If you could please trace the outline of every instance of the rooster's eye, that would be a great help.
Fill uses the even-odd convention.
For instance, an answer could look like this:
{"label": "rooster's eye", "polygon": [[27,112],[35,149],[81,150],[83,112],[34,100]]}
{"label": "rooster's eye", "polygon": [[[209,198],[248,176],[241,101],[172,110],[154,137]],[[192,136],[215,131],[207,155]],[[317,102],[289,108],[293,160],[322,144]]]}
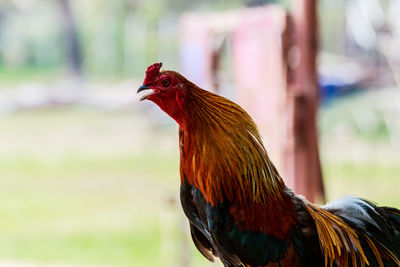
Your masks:
{"label": "rooster's eye", "polygon": [[168,87],[170,84],[171,83],[169,79],[166,79],[162,80],[162,83],[164,87]]}

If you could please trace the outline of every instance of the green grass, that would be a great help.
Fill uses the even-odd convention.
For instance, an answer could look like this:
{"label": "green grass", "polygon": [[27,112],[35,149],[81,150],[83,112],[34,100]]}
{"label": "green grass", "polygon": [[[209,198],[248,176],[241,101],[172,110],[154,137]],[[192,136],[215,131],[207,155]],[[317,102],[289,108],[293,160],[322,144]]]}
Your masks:
{"label": "green grass", "polygon": [[400,134],[398,115],[395,105],[393,90],[381,90],[368,91],[345,97],[335,101],[330,105],[321,109],[319,122],[320,130],[320,147],[328,199],[331,200],[342,195],[353,195],[363,197],[381,205],[389,205],[400,208],[400,197],[399,193],[400,183],[400,159],[399,148],[393,140],[399,140]]}
{"label": "green grass", "polygon": [[[118,266],[177,266],[182,259],[183,225],[183,215],[177,202],[179,182],[178,167],[177,131],[172,127],[158,127],[144,123],[127,111],[117,112],[104,112],[76,107],[25,111],[3,117],[0,127],[0,144],[3,148],[0,152],[0,258],[42,262],[58,262]],[[194,247],[189,242],[192,253]],[[197,255],[194,261],[199,262]]]}
{"label": "green grass", "polygon": [[325,186],[327,190],[327,196],[328,200],[333,200],[344,195],[352,195],[364,198],[371,201],[376,204],[383,206],[392,206],[400,208],[400,197],[399,193],[400,183],[400,166],[397,164],[367,163],[335,163],[325,164],[324,168]]}
{"label": "green grass", "polygon": [[60,77],[62,74],[62,70],[58,67],[50,68],[52,67],[44,68],[29,67],[19,68],[10,68],[0,67],[0,84],[4,86],[5,85],[18,85],[22,83],[42,82],[46,82],[53,81]]}
{"label": "green grass", "polygon": [[[103,158],[64,157],[57,160],[39,160],[32,158],[15,159],[2,164],[2,182],[0,198],[0,233],[2,237],[0,243],[0,257],[44,261],[57,261],[79,263],[99,263],[117,265],[155,266],[157,262],[160,248],[161,210],[167,196],[172,196],[175,192],[172,179],[177,179],[175,165],[168,157],[164,158],[151,155],[139,157],[126,156]],[[156,171],[148,162],[161,162]],[[131,165],[126,164],[130,161]]]}

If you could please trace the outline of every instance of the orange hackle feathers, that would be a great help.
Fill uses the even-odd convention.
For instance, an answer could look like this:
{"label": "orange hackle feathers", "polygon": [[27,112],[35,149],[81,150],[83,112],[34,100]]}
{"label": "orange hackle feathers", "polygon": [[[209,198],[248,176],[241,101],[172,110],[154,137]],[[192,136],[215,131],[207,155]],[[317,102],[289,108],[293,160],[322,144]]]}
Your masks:
{"label": "orange hackle feathers", "polygon": [[[181,167],[187,178],[189,183],[195,185],[202,193],[207,201],[213,205],[223,201],[224,196],[230,201],[236,200],[242,203],[266,203],[271,199],[280,199],[284,184],[276,169],[269,160],[256,126],[250,116],[238,105],[227,99],[204,90],[189,82],[186,94],[186,111],[184,123],[185,130],[182,134],[181,138],[185,144],[183,154],[181,158]],[[192,135],[188,133],[197,133]]]}

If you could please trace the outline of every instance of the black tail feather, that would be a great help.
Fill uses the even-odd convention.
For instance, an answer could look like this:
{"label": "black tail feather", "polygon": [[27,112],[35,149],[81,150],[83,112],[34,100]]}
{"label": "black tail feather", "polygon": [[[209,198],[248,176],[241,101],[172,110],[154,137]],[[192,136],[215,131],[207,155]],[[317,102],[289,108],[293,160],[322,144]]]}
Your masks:
{"label": "black tail feather", "polygon": [[[345,198],[335,203],[329,204],[326,207],[329,211],[343,219],[349,226],[355,230],[359,238],[365,253],[371,266],[381,266],[374,255],[374,246],[378,249],[382,257],[384,267],[400,267],[400,210],[389,207],[379,207],[372,203],[362,199],[356,198]],[[371,248],[371,242],[373,243]]]}

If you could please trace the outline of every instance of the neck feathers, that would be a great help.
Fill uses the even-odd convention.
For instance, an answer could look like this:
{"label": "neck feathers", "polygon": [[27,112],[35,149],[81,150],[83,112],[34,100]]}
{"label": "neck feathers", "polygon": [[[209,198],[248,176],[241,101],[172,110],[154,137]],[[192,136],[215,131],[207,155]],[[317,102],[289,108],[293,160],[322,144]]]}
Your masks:
{"label": "neck feathers", "polygon": [[224,98],[199,88],[191,84],[186,93],[185,103],[186,107],[186,113],[184,121],[184,127],[180,138],[184,145],[181,152],[181,163],[182,179],[186,178],[188,182],[196,186],[203,194],[206,200],[213,205],[223,201],[224,197],[231,201],[235,200],[244,203],[256,202],[265,204],[272,199],[280,199],[282,191],[285,187],[284,183],[273,164],[269,159],[266,152],[260,135],[255,124],[249,115],[238,105]]}

